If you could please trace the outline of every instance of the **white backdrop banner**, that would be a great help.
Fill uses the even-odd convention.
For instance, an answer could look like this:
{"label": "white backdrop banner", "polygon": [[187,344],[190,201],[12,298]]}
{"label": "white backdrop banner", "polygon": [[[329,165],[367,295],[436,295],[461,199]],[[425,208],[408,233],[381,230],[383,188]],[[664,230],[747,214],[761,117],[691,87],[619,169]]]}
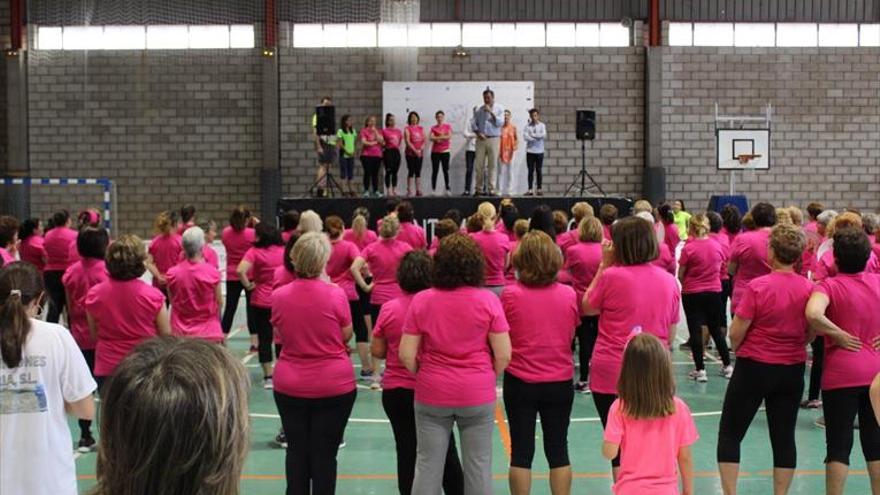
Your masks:
{"label": "white backdrop banner", "polygon": [[[523,194],[527,189],[526,149],[522,134],[528,120],[528,110],[534,107],[534,82],[514,81],[488,81],[484,82],[383,82],[383,114],[376,122],[384,123],[384,114],[391,113],[396,116],[397,126],[401,128],[406,127],[406,117],[410,111],[418,112],[427,137],[431,126],[436,125],[435,112],[442,110],[453,130],[453,136],[451,144],[450,187],[454,194],[459,194],[464,190],[465,174],[465,139],[462,133],[473,113],[473,107],[482,105],[482,93],[488,86],[495,92],[495,102],[512,112],[512,120],[517,129],[519,144],[511,166],[512,194]],[[431,190],[431,165],[429,155],[426,151],[422,171],[422,192],[428,194]],[[405,190],[406,168],[404,159],[400,172],[400,190]],[[438,177],[438,193],[442,191],[442,171]]]}

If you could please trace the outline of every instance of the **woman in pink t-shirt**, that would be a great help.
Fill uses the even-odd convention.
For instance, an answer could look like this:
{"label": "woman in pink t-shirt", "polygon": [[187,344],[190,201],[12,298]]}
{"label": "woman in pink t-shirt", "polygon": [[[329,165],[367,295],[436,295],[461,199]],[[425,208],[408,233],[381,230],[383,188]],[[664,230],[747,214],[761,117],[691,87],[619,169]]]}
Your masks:
{"label": "woman in pink t-shirt", "polygon": [[750,213],[755,229],[739,234],[731,245],[730,258],[728,265],[728,270],[733,280],[733,290],[731,298],[731,309],[734,313],[744,288],[752,279],[768,274],[771,270],[768,260],[768,242],[770,230],[776,223],[776,215],[775,208],[769,203],[758,203],[752,209]]}
{"label": "woman in pink t-shirt", "polygon": [[770,274],[754,279],[745,287],[730,330],[730,339],[737,356],[737,364],[726,392],[719,429],[717,456],[724,493],[735,493],[740,461],[740,446],[761,403],[765,405],[773,455],[774,493],[786,493],[791,483],[796,465],[795,431],[800,400],[803,392],[806,355],[805,346],[813,337],[804,313],[813,285],[796,272],[794,266],[800,260],[807,241],[800,228],[790,225],[779,225],[772,230],[769,242],[769,260],[773,269]]}
{"label": "woman in pink t-shirt", "polygon": [[436,112],[435,116],[437,124],[431,127],[429,138],[432,144],[431,151],[432,175],[431,179],[432,187],[432,191],[436,196],[436,191],[438,174],[442,165],[445,189],[445,193],[448,197],[451,193],[449,178],[450,150],[450,146],[452,134],[452,127],[447,123],[445,123],[445,113],[441,110]]}
{"label": "woman in pink t-shirt", "polygon": [[[400,229],[400,222],[396,216],[388,215],[383,220],[379,230],[380,240],[369,245],[363,250],[351,266],[351,272],[358,286],[366,293],[370,294],[370,315],[373,322],[377,322],[382,305],[388,301],[400,296],[401,292],[396,279],[396,271],[403,256],[413,249],[410,245],[397,239]],[[365,267],[372,274],[373,280],[368,283],[363,275]]]}
{"label": "woman in pink t-shirt", "polygon": [[226,252],[226,297],[221,324],[224,334],[228,334],[232,328],[242,292],[245,293],[246,324],[250,335],[250,353],[256,352],[257,341],[256,328],[253,323],[249,292],[244,290],[236,270],[244,255],[253,246],[255,231],[250,225],[253,219],[249,210],[243,206],[238,206],[230,213],[228,226],[221,231],[221,241]]}
{"label": "woman in pink t-shirt", "polygon": [[153,277],[152,284],[167,295],[167,287],[166,274],[169,269],[176,265],[181,256],[182,250],[180,235],[176,234],[174,222],[169,212],[163,211],[157,217],[154,224],[156,235],[151,241],[148,250],[150,257],[146,265]]}
{"label": "woman in pink t-shirt", "polygon": [[[679,321],[680,301],[679,287],[674,277],[652,263],[659,253],[653,227],[649,222],[637,217],[628,217],[618,221],[613,230],[613,243],[606,242],[603,246],[603,259],[595,276],[586,291],[582,305],[583,315],[599,315],[599,333],[590,363],[590,386],[595,404],[603,425],[607,422],[609,408],[616,398],[618,380],[627,339],[634,330],[638,329],[656,336],[667,345],[674,326]],[[620,466],[616,458],[611,465]]]}
{"label": "woman in pink t-shirt", "polygon": [[0,266],[12,263],[16,261],[15,256],[19,242],[19,222],[14,216],[4,215],[0,217]]}
{"label": "woman in pink t-shirt", "polygon": [[49,298],[49,307],[46,321],[53,323],[58,323],[61,314],[65,306],[64,288],[61,280],[65,270],[74,262],[70,258],[72,248],[75,244],[78,232],[71,228],[72,222],[68,210],[59,210],[53,215],[51,223],[52,228],[47,231],[44,238],[44,248],[46,252],[46,264],[44,268],[43,275],[47,294]]}
{"label": "woman in pink t-shirt", "polygon": [[[572,285],[577,295],[578,302],[582,301],[584,293],[591,283],[599,268],[602,257],[603,228],[599,219],[590,215],[580,221],[577,231],[579,235],[577,243],[569,246],[565,251],[565,267],[571,273]],[[579,376],[574,388],[581,393],[589,393],[589,365],[598,334],[599,317],[595,315],[590,316],[582,315],[577,329],[579,368]]]}
{"label": "woman in pink t-shirt", "polygon": [[662,204],[657,209],[657,214],[663,227],[663,241],[674,258],[678,246],[681,242],[679,230],[674,221],[674,215],[672,208],[669,204]]}
{"label": "woman in pink t-shirt", "polygon": [[172,306],[171,319],[172,330],[175,335],[195,337],[218,343],[223,342],[224,336],[220,323],[220,310],[223,300],[220,283],[221,277],[218,269],[205,262],[203,255],[205,240],[203,230],[197,226],[186,230],[182,238],[183,251],[186,258],[167,272],[167,285]]}
{"label": "woman in pink t-shirt", "polygon": [[[414,403],[415,376],[406,369],[399,357],[399,348],[407,313],[414,295],[430,287],[432,259],[423,251],[411,251],[404,256],[397,271],[397,276],[403,295],[386,303],[374,330],[371,351],[376,360],[388,359],[382,381],[382,404],[391,424],[395,439],[397,458],[398,489],[401,494],[411,494],[414,479],[417,445]],[[464,484],[461,464],[458,457],[453,434],[451,434],[443,474],[443,489],[446,494],[463,494]]]}
{"label": "woman in pink t-shirt", "polygon": [[21,260],[31,263],[41,272],[44,270],[46,259],[46,254],[44,246],[43,228],[41,220],[35,218],[23,221],[19,229],[19,238],[20,244],[18,250]]}
{"label": "woman in pink t-shirt", "polygon": [[550,469],[550,486],[565,493],[570,490],[572,475],[568,452],[568,429],[574,395],[572,380],[574,369],[571,357],[571,343],[580,320],[579,304],[575,290],[556,281],[563,264],[562,255],[550,237],[541,231],[526,233],[513,256],[513,264],[519,274],[518,283],[506,287],[500,297],[508,323],[513,357],[504,374],[504,403],[509,423],[511,439],[511,456],[509,478],[512,493],[527,493],[531,484],[531,469],[535,448],[536,415],[540,415],[545,455]]}
{"label": "woman in pink t-shirt", "polygon": [[453,424],[458,423],[462,446],[462,463],[465,475],[465,494],[492,494],[492,438],[494,427],[497,375],[504,371],[511,359],[509,329],[499,298],[481,287],[484,279],[484,261],[478,245],[464,234],[453,234],[443,239],[434,257],[433,280],[434,287],[417,294],[411,302],[403,332],[399,353],[402,363],[416,376],[415,393],[415,410],[419,448],[413,493],[437,493],[442,485],[444,461]]}
{"label": "woman in pink t-shirt", "polygon": [[510,245],[507,235],[495,230],[496,209],[490,202],[484,202],[479,205],[477,214],[482,217],[482,230],[469,235],[481,249],[485,264],[485,284],[488,289],[500,295],[506,283],[505,272],[509,264]]}
{"label": "woman in pink t-shirt", "polygon": [[[94,286],[107,280],[109,277],[104,260],[109,242],[109,237],[105,229],[86,227],[80,231],[76,242],[80,259],[66,270],[62,279],[68,304],[68,323],[69,329],[87,364],[94,377],[96,343],[90,332],[86,312],[85,302],[89,291]],[[87,453],[94,449],[96,443],[90,430],[91,420],[79,420],[81,435],[77,449],[80,453]]]}
{"label": "woman in pink t-shirt", "polygon": [[168,311],[165,305],[165,297],[160,290],[143,282],[140,278],[146,271],[147,254],[142,239],[132,235],[123,235],[110,244],[106,257],[106,268],[110,278],[92,287],[85,298],[85,308],[91,337],[96,340],[94,373],[99,385],[114,372],[119,363],[140,343],[157,335],[162,336],[171,334]]}
{"label": "woman in pink t-shirt", "polygon": [[261,222],[255,229],[255,241],[253,247],[246,252],[237,269],[238,276],[245,289],[251,293],[250,303],[253,317],[253,322],[258,339],[258,357],[264,373],[264,389],[271,389],[273,385],[272,379],[273,375],[272,369],[273,355],[272,349],[273,337],[273,330],[271,322],[271,297],[276,269],[283,264],[283,255],[284,249],[279,230],[273,226]]}
{"label": "woman in pink t-shirt", "polygon": [[422,196],[421,189],[420,180],[424,154],[424,146],[426,141],[424,128],[419,125],[420,119],[418,112],[411,111],[408,115],[407,120],[407,126],[404,130],[405,146],[405,154],[407,166],[407,196],[411,196],[415,190],[415,196]]}
{"label": "woman in pink t-shirt", "polygon": [[403,139],[403,132],[395,126],[395,116],[389,112],[385,117],[385,125],[381,132],[384,140],[383,162],[385,169],[385,175],[384,180],[386,196],[397,196],[398,173],[401,162],[401,156],[400,149]]}
{"label": "woman in pink t-shirt", "polygon": [[401,201],[396,208],[396,214],[400,224],[400,231],[397,239],[402,242],[409,244],[414,250],[427,249],[427,238],[425,230],[416,223],[414,209],[412,203],[408,201]]}
{"label": "woman in pink t-shirt", "polygon": [[722,247],[715,241],[709,238],[709,221],[705,214],[699,213],[691,216],[688,222],[688,239],[681,251],[679,262],[679,279],[682,284],[682,300],[690,336],[689,343],[696,369],[688,374],[689,378],[705,383],[708,379],[704,363],[704,344],[702,328],[705,325],[715,343],[722,361],[721,375],[728,379],[732,375],[733,369],[725,335],[721,333],[719,321],[722,289],[721,282],[721,274],[725,259]]}
{"label": "woman in pink t-shirt", "polygon": [[806,315],[811,326],[825,338],[825,352],[822,379],[822,393],[826,433],[826,486],[830,495],[841,495],[845,486],[853,440],[854,422],[858,416],[859,435],[872,486],[876,486],[880,481],[876,475],[880,454],[880,426],[875,419],[869,396],[869,388],[874,378],[880,371],[880,333],[875,312],[869,310],[880,298],[880,276],[864,271],[871,252],[871,245],[862,229],[852,227],[836,230],[833,237],[833,251],[839,274],[816,285],[807,306]]}
{"label": "woman in pink t-shirt", "polygon": [[[675,396],[675,385],[670,354],[659,340],[652,335],[643,333],[633,335],[627,344],[617,389],[620,397],[611,404],[604,430],[603,456],[608,459],[621,458],[620,468],[612,488],[615,495],[693,495],[693,459],[690,447],[700,438],[687,403]],[[681,479],[681,491],[679,487],[679,475]]]}
{"label": "woman in pink t-shirt", "polygon": [[321,279],[331,254],[331,247],[325,234],[314,232],[302,234],[291,252],[297,276],[296,280],[270,293],[271,323],[277,330],[282,345],[274,380],[274,397],[288,441],[286,456],[287,492],[292,493],[335,493],[336,473],[336,454],[356,398],[356,386],[347,343],[352,338],[352,323],[347,297],[343,289]]}
{"label": "woman in pink t-shirt", "polygon": [[730,257],[730,242],[729,238],[723,231],[723,218],[716,212],[710,211],[705,214],[709,221],[710,229],[709,238],[716,242],[720,247],[724,256],[721,272],[721,298],[719,310],[719,321],[721,328],[722,334],[727,335],[728,324],[727,307],[727,303],[731,294],[731,283],[727,265]]}
{"label": "woman in pink t-shirt", "polygon": [[382,162],[384,139],[382,134],[376,126],[376,117],[371,115],[365,119],[364,126],[359,133],[358,138],[361,149],[360,157],[364,172],[364,197],[381,197],[379,190],[379,175]]}

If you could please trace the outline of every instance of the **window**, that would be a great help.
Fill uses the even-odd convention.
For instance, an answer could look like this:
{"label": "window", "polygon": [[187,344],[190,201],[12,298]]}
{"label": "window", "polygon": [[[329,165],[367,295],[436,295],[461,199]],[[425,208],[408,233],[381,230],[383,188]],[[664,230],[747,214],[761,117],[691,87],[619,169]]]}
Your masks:
{"label": "window", "polygon": [[599,24],[586,24],[582,23],[576,25],[576,36],[575,45],[578,47],[599,47]]}
{"label": "window", "polygon": [[170,26],[148,26],[146,32],[146,43],[147,49],[181,49],[188,48],[189,44],[189,36],[187,26]]}
{"label": "window", "polygon": [[492,46],[493,37],[491,24],[487,23],[464,23],[462,29],[462,45],[468,47],[487,47]]}
{"label": "window", "polygon": [[776,43],[776,26],[772,23],[738,23],[734,25],[734,46],[741,47],[773,47]]}
{"label": "window", "polygon": [[130,50],[159,49],[254,48],[254,27],[250,25],[207,25],[121,26],[98,26],[36,27],[35,50]]}
{"label": "window", "polygon": [[492,47],[503,47],[516,46],[516,28],[515,24],[507,23],[493,23],[491,29]]}
{"label": "window", "polygon": [[880,24],[864,24],[859,27],[860,41],[860,46],[875,47],[880,46]]}
{"label": "window", "polygon": [[601,23],[599,29],[599,46],[604,47],[621,47],[630,46],[630,29],[621,25],[620,23]]}
{"label": "window", "polygon": [[328,47],[341,48],[347,46],[347,24],[324,24],[322,32],[322,47]]}
{"label": "window", "polygon": [[435,23],[431,25],[431,46],[436,47],[455,47],[460,45],[462,41],[461,25],[454,23]]}
{"label": "window", "polygon": [[363,23],[365,24],[347,24],[346,45],[349,47],[377,47],[377,28],[376,24]]}
{"label": "window", "polygon": [[693,46],[734,46],[734,31],[732,23],[695,23],[693,30]]}
{"label": "window", "polygon": [[515,30],[515,46],[522,47],[542,47],[546,46],[546,36],[545,25],[542,23],[517,23]]}
{"label": "window", "polygon": [[323,28],[321,24],[295,24],[293,27],[293,46],[300,48],[311,48],[323,46]]}
{"label": "window", "polygon": [[576,35],[575,24],[571,23],[548,23],[546,26],[546,46],[551,47],[569,47],[576,46]]}
{"label": "window", "polygon": [[693,25],[690,23],[670,23],[668,28],[669,46],[693,46]]}
{"label": "window", "polygon": [[229,26],[191,26],[189,29],[189,48],[215,49],[228,48],[230,43]]}
{"label": "window", "polygon": [[[390,47],[401,46],[401,43],[406,43],[407,37],[407,26],[404,24],[399,24],[383,23],[378,25],[378,47]],[[297,47],[296,42],[293,47]]]}
{"label": "window", "polygon": [[93,49],[105,46],[103,42],[103,28],[99,26],[73,26],[63,28],[63,50],[80,50]]}
{"label": "window", "polygon": [[144,26],[104,26],[103,43],[106,47],[114,47],[114,49],[126,50],[127,49],[141,50],[146,48],[146,30]]}
{"label": "window", "polygon": [[431,46],[432,40],[432,32],[430,24],[410,24],[408,28],[407,44],[400,44],[396,46],[427,47]]}
{"label": "window", "polygon": [[254,48],[255,42],[254,25],[232,25],[230,28],[230,48]]}
{"label": "window", "polygon": [[776,47],[814,47],[818,46],[818,33],[817,24],[793,23],[778,23],[777,28]]}
{"label": "window", "polygon": [[859,46],[859,26],[856,24],[819,24],[818,39],[819,46],[824,47],[855,47]]}

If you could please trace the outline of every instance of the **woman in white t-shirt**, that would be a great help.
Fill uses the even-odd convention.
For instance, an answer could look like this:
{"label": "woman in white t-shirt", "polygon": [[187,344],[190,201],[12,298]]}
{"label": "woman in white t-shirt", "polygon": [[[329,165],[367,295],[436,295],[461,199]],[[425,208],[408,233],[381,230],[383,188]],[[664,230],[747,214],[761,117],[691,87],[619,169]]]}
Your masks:
{"label": "woman in white t-shirt", "polygon": [[6,495],[77,495],[77,487],[72,442],[65,411],[78,419],[91,420],[95,413],[93,394],[96,384],[82,355],[69,331],[62,326],[35,319],[43,302],[44,290],[42,280],[35,267],[25,262],[15,262],[0,270],[0,385],[0,493]]}

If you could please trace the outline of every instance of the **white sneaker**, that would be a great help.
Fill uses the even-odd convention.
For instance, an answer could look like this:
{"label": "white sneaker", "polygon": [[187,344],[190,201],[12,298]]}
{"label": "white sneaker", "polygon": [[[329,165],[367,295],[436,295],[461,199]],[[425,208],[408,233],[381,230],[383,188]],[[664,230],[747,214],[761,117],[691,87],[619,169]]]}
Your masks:
{"label": "white sneaker", "polygon": [[376,391],[381,390],[381,385],[380,380],[374,380],[370,385],[370,389]]}
{"label": "white sneaker", "polygon": [[733,371],[733,366],[731,365],[727,365],[729,366],[723,367],[720,371],[720,376],[725,377],[723,378],[729,379],[732,377]]}
{"label": "white sneaker", "polygon": [[273,381],[271,377],[267,378],[264,378],[263,383],[263,388],[267,390],[272,390],[273,388]]}
{"label": "white sneaker", "polygon": [[707,374],[705,370],[692,370],[688,375],[689,378],[701,383],[706,383],[708,380]]}

